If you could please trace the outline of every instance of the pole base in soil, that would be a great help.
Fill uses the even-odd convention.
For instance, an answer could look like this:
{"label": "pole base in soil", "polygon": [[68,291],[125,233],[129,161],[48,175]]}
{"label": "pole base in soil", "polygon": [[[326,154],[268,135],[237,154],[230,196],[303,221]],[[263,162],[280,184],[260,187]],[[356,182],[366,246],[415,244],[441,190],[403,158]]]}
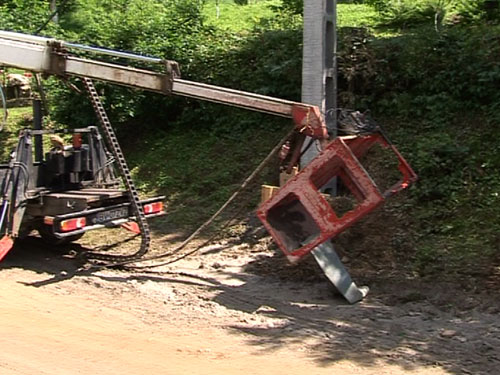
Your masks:
{"label": "pole base in soil", "polygon": [[314,249],[312,253],[320,267],[321,267],[327,277],[349,303],[353,304],[363,299],[367,294],[370,289],[366,286],[358,287],[353,281],[349,273],[341,261],[336,252],[333,245],[330,241],[326,241]]}

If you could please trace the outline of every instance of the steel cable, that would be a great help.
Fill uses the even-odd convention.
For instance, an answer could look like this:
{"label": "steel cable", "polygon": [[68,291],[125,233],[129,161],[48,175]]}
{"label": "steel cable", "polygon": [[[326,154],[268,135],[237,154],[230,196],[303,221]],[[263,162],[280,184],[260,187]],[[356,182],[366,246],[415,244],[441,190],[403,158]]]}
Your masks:
{"label": "steel cable", "polygon": [[1,132],[6,124],[8,116],[7,103],[6,97],[4,93],[4,91],[2,85],[0,85],[0,94],[2,101],[2,105],[4,113],[3,117],[2,122],[0,125],[0,130]]}
{"label": "steel cable", "polygon": [[[99,265],[94,265],[86,269],[118,267],[126,265],[167,258],[177,254],[183,249],[206,228],[213,223],[216,218],[231,204],[264,168],[271,160],[274,155],[277,154],[281,147],[290,137],[294,133],[295,129],[293,129],[287,133],[258,165],[254,170],[243,182],[223,205],[207,220],[201,225],[180,244],[168,252],[157,255],[129,261],[115,262],[109,264]],[[217,236],[217,234],[211,237],[196,248],[188,253],[181,256],[173,260],[156,265],[140,266],[127,266],[126,269],[140,269],[157,267],[173,263],[193,254],[213,241]],[[237,213],[230,218],[223,226],[223,228],[227,227],[229,223],[241,212],[241,208]]]}

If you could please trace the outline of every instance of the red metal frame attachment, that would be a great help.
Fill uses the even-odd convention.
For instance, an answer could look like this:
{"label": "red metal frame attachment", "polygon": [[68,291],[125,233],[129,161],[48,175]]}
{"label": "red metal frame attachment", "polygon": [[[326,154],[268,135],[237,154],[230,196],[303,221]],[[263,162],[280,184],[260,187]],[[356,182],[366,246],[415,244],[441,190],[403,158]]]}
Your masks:
{"label": "red metal frame attachment", "polygon": [[294,122],[296,126],[297,131],[301,134],[317,139],[327,139],[328,135],[327,128],[325,123],[320,112],[319,108],[314,106],[306,105],[295,103],[292,107],[292,117]]}
{"label": "red metal frame attachment", "polygon": [[[338,137],[329,144],[308,166],[281,188],[279,192],[259,207],[257,215],[275,241],[291,262],[296,262],[320,244],[344,231],[383,203],[386,198],[406,188],[417,179],[416,174],[394,146],[380,133],[362,136]],[[380,192],[378,187],[361,164],[359,160],[371,147],[377,143],[392,150],[398,159],[398,168],[403,178],[385,192]],[[326,196],[319,191],[334,177],[338,177],[356,199],[356,205],[342,215],[334,211]]]}

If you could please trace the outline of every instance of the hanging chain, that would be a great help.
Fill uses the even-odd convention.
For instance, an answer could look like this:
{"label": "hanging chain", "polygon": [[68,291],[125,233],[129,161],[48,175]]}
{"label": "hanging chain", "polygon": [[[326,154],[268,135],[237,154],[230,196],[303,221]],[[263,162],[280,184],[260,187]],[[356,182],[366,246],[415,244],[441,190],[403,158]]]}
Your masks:
{"label": "hanging chain", "polygon": [[137,191],[134,184],[126,161],[123,154],[115,133],[97,92],[91,79],[87,78],[83,78],[84,83],[107,142],[116,161],[119,171],[131,200],[131,206],[141,232],[141,245],[139,250],[135,253],[131,255],[113,255],[91,252],[86,255],[90,258],[105,261],[118,262],[129,261],[140,258],[148,252],[150,245],[150,232]]}

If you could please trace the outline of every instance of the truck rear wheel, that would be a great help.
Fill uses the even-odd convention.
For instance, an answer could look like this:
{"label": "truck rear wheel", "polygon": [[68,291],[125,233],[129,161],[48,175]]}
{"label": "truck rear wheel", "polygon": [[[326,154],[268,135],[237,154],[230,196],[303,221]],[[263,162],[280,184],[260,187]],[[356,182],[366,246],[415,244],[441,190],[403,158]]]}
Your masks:
{"label": "truck rear wheel", "polygon": [[61,246],[78,240],[83,237],[84,233],[77,234],[62,238],[57,238],[54,234],[53,230],[51,226],[42,224],[37,230],[42,238],[45,242],[51,245],[57,246]]}

